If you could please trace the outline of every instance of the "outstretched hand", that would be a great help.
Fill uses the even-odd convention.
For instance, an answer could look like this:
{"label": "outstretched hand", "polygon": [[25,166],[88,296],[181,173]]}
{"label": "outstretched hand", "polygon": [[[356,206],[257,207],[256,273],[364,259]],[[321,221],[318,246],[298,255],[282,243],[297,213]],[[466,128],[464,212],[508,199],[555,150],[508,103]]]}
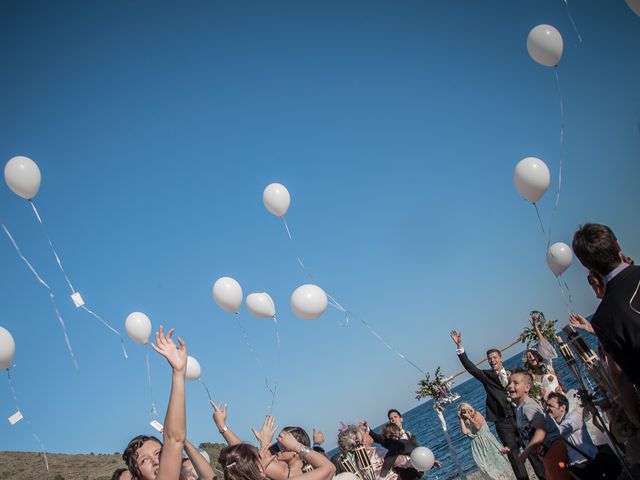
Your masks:
{"label": "outstretched hand", "polygon": [[315,427],[314,426],[313,431],[312,439],[314,445],[321,445],[325,440],[324,434],[320,431],[315,429]]}
{"label": "outstretched hand", "polygon": [[532,313],[531,312],[529,319],[529,321],[531,325],[534,329],[537,329],[538,327],[537,320],[536,316]]}
{"label": "outstretched hand", "polygon": [[152,348],[158,353],[166,358],[175,372],[186,372],[187,356],[187,350],[184,342],[179,336],[178,338],[179,348],[173,340],[174,329],[172,328],[166,336],[164,335],[163,326],[160,326],[158,332],[156,332],[156,344],[151,343]]}
{"label": "outstretched hand", "polygon": [[591,324],[586,318],[579,314],[573,313],[569,316],[569,321],[572,327],[586,331],[591,334],[595,334],[595,333]]}
{"label": "outstretched hand", "polygon": [[267,415],[263,424],[261,431],[257,432],[255,428],[251,428],[254,435],[259,442],[261,448],[267,446],[271,445],[274,434],[277,427],[276,428],[274,417]]}
{"label": "outstretched hand", "polygon": [[210,403],[214,410],[213,417],[214,422],[219,429],[223,428],[226,424],[227,412],[227,405],[222,403],[217,404],[210,400]]}
{"label": "outstretched hand", "polygon": [[458,348],[462,343],[462,337],[461,333],[454,330],[453,329],[450,333],[450,336]]}

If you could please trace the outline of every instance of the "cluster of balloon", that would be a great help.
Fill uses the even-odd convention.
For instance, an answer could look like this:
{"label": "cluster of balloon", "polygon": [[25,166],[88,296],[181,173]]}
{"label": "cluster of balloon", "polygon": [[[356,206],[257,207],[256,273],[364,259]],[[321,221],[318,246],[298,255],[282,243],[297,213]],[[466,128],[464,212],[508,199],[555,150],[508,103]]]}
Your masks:
{"label": "cluster of balloon", "polygon": [[525,199],[534,204],[544,195],[550,183],[550,172],[547,166],[543,161],[536,157],[526,157],[517,163],[513,176],[513,182],[518,193]]}
{"label": "cluster of balloon", "polygon": [[626,2],[629,7],[636,15],[640,16],[640,0],[626,0]]}
{"label": "cluster of balloon", "polygon": [[563,39],[559,31],[553,26],[545,24],[541,24],[533,28],[529,33],[527,39],[527,49],[530,56],[537,62],[542,65],[549,67],[554,67],[558,65],[561,59],[563,51]]}
{"label": "cluster of balloon", "polygon": [[561,276],[569,267],[572,263],[573,255],[571,248],[566,244],[562,242],[557,242],[549,247],[546,256],[547,264],[554,275],[557,277]]}
{"label": "cluster of balloon", "polygon": [[15,353],[15,342],[13,337],[10,332],[3,327],[0,327],[0,370],[7,370],[11,367]]}
{"label": "cluster of balloon", "polygon": [[234,279],[230,277],[221,277],[214,283],[212,291],[213,297],[218,306],[227,312],[236,314],[239,313],[243,298],[243,292],[239,283]]}
{"label": "cluster of balloon", "polygon": [[328,304],[328,299],[326,294],[323,289],[316,285],[312,284],[306,284],[296,288],[291,297],[291,307],[294,314],[298,317],[304,320],[313,320],[319,317],[326,311]]}
{"label": "cluster of balloon", "polygon": [[410,457],[413,467],[422,472],[430,470],[432,468],[435,461],[435,458],[431,450],[425,447],[416,447],[412,452]]}
{"label": "cluster of balloon", "polygon": [[5,166],[4,173],[5,180],[8,186],[14,193],[30,202],[35,197],[39,190],[41,183],[41,175],[39,167],[34,161],[27,157],[23,156],[15,156],[9,160]]}

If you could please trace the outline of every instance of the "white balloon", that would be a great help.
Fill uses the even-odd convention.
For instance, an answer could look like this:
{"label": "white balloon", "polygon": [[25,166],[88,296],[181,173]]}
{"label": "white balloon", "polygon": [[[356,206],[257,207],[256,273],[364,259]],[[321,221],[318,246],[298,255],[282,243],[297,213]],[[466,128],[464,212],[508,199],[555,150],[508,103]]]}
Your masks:
{"label": "white balloon", "polygon": [[215,302],[224,310],[230,313],[238,313],[243,299],[243,292],[239,283],[234,279],[230,277],[221,277],[214,283],[212,291]]}
{"label": "white balloon", "polygon": [[640,0],[626,0],[626,2],[629,7],[636,15],[640,16]]}
{"label": "white balloon", "polygon": [[554,26],[543,24],[535,27],[530,31],[527,40],[527,49],[531,57],[537,62],[545,66],[552,67],[558,65],[562,56],[563,48],[563,40],[559,31]]}
{"label": "white balloon", "polygon": [[546,257],[547,264],[556,277],[560,276],[568,269],[572,262],[573,256],[572,250],[566,243],[559,242],[552,245],[548,250]]}
{"label": "white balloon", "polygon": [[275,316],[276,312],[274,303],[271,297],[266,292],[250,293],[246,299],[246,304],[248,309],[252,315],[258,318],[270,318]]}
{"label": "white balloon", "polygon": [[278,217],[285,217],[291,202],[291,198],[287,189],[284,185],[277,183],[272,183],[266,187],[263,193],[263,203],[269,212]]}
{"label": "white balloon", "polygon": [[151,335],[152,327],[150,319],[143,312],[133,312],[126,317],[125,324],[125,329],[130,338],[141,345],[146,345],[148,342]]}
{"label": "white balloon", "polygon": [[431,450],[425,447],[417,447],[412,451],[411,456],[411,462],[414,467],[419,471],[427,471],[431,469],[434,463],[435,459],[433,454]]}
{"label": "white balloon", "polygon": [[15,156],[9,160],[5,166],[4,173],[5,180],[10,189],[16,194],[25,199],[30,200],[36,196],[40,187],[41,181],[41,174],[39,168],[35,162],[29,158],[24,156]]}
{"label": "white balloon", "polygon": [[293,293],[291,297],[291,307],[295,315],[304,320],[312,320],[317,318],[324,313],[328,304],[327,294],[318,286],[311,284],[306,284],[297,288]]}
{"label": "white balloon", "polygon": [[206,459],[209,464],[210,462],[210,457],[207,451],[201,448],[198,449],[198,450],[201,455]]}
{"label": "white balloon", "polygon": [[4,328],[0,326],[0,370],[10,369],[15,353],[15,342],[10,332]]}
{"label": "white balloon", "polygon": [[516,166],[513,177],[513,181],[516,189],[521,196],[532,203],[536,203],[545,193],[550,183],[550,171],[544,162],[538,158],[534,157],[528,157],[521,160]]}
{"label": "white balloon", "polygon": [[192,356],[187,356],[186,377],[187,380],[198,380],[201,375],[201,367],[198,361]]}

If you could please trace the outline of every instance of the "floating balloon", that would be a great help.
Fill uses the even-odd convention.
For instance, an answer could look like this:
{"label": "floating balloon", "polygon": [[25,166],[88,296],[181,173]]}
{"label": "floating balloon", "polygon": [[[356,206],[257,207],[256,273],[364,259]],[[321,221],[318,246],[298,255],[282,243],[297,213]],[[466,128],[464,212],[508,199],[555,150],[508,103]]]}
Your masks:
{"label": "floating balloon", "polygon": [[556,277],[558,277],[568,269],[572,262],[573,256],[572,250],[566,243],[559,242],[552,245],[548,250],[546,257],[547,264]]}
{"label": "floating balloon", "polygon": [[150,319],[144,313],[138,312],[133,312],[126,317],[125,324],[125,329],[130,338],[141,345],[146,345],[149,341],[152,330],[152,325]]}
{"label": "floating balloon", "polygon": [[5,180],[9,188],[16,194],[25,199],[30,200],[36,196],[40,187],[41,181],[41,174],[39,168],[35,162],[29,158],[24,156],[15,156],[9,160],[5,166],[4,173]]}
{"label": "floating balloon", "polygon": [[243,299],[243,292],[239,283],[234,279],[230,277],[221,277],[214,283],[212,292],[215,302],[224,310],[230,313],[238,313]]}
{"label": "floating balloon", "polygon": [[543,24],[535,27],[530,31],[527,40],[527,49],[531,57],[537,62],[545,66],[553,67],[559,64],[563,50],[563,40],[559,31],[554,26]]}
{"label": "floating balloon", "polygon": [[516,189],[521,196],[532,203],[536,203],[545,193],[550,183],[550,171],[543,161],[535,157],[528,157],[521,160],[516,166],[513,177],[513,181]]}
{"label": "floating balloon", "polygon": [[425,447],[416,447],[412,452],[410,457],[413,467],[422,472],[427,471],[431,469],[435,461],[434,455],[431,450]]}
{"label": "floating balloon", "polygon": [[318,286],[311,284],[306,284],[297,288],[293,293],[291,297],[291,307],[295,315],[304,320],[312,320],[317,318],[324,313],[328,304],[327,294]]}
{"label": "floating balloon", "polygon": [[201,367],[198,361],[192,356],[187,356],[186,377],[187,380],[198,380],[201,375]]}
{"label": "floating balloon", "polygon": [[15,353],[15,342],[10,332],[4,328],[0,326],[0,370],[10,369]]}
{"label": "floating balloon", "polygon": [[284,185],[277,183],[272,183],[266,187],[263,193],[263,203],[269,212],[278,217],[284,217],[286,214],[290,205],[291,199],[290,195],[287,189]]}
{"label": "floating balloon", "polygon": [[265,292],[260,292],[258,293],[253,293],[247,296],[246,303],[248,309],[252,315],[258,318],[270,318],[275,316],[276,312],[274,303],[271,297]]}
{"label": "floating balloon", "polygon": [[626,2],[629,7],[636,15],[640,16],[640,0],[626,0]]}

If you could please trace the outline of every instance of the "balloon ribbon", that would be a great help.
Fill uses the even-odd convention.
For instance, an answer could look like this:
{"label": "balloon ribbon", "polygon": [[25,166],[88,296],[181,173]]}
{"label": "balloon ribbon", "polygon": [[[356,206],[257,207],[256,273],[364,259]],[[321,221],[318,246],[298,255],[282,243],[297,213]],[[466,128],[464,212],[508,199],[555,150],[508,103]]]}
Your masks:
{"label": "balloon ribbon", "polygon": [[17,253],[41,285],[47,289],[56,317],[62,329],[66,344],[75,369],[78,370],[79,368],[74,352],[72,348],[64,320],[61,315],[53,292],[49,285],[44,281],[29,261],[22,253],[14,238],[4,223],[1,223],[2,227]]}
{"label": "balloon ribbon", "polygon": [[148,382],[150,394],[151,403],[151,407],[150,414],[155,418],[157,418],[157,411],[153,396],[153,392],[151,378],[151,373],[149,359],[148,348],[146,351],[146,361],[148,377]]}

